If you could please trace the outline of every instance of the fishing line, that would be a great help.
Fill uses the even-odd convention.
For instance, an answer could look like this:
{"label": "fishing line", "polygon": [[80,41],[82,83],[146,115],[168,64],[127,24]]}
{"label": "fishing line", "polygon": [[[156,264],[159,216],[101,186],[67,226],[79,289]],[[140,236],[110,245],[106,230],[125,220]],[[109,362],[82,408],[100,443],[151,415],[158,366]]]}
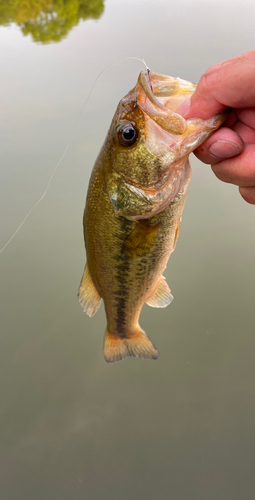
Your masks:
{"label": "fishing line", "polygon": [[97,81],[104,71],[117,64],[125,60],[132,59],[138,60],[143,63],[148,72],[149,68],[144,60],[133,56],[129,56],[116,61],[105,67],[97,76],[86,99],[79,112],[74,123],[73,128],[69,137],[69,140],[59,160],[53,170],[47,184],[45,189],[42,195],[36,203],[32,207],[28,212],[18,227],[3,247],[1,248],[0,253],[1,254],[14,238],[18,233],[28,218],[34,210],[42,201],[45,197],[48,191],[51,184],[53,178],[58,168],[66,154],[68,150],[74,135],[78,121],[89,99]]}

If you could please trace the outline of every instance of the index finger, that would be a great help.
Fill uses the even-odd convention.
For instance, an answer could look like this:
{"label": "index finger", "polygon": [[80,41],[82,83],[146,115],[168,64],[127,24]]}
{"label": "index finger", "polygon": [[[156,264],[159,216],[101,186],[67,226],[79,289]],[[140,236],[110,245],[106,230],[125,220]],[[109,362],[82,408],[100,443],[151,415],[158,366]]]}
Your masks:
{"label": "index finger", "polygon": [[211,67],[203,74],[191,99],[190,106],[184,115],[185,119],[196,117],[206,119],[220,112],[227,107],[238,108],[243,108],[255,105],[255,88],[254,84],[255,76],[255,49],[236,57]]}

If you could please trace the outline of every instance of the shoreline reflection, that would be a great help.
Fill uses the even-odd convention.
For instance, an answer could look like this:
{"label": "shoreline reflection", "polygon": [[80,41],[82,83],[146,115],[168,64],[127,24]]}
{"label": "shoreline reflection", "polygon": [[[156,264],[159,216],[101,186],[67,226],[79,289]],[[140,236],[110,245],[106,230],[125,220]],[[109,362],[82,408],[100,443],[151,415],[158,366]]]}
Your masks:
{"label": "shoreline reflection", "polygon": [[68,35],[72,28],[78,24],[80,20],[84,21],[88,19],[99,19],[103,13],[104,9],[104,0],[31,0],[28,2],[24,0],[13,1],[5,0],[0,0],[0,26],[8,26],[13,23],[19,26],[24,36],[31,35],[33,41],[45,44],[60,41]]}

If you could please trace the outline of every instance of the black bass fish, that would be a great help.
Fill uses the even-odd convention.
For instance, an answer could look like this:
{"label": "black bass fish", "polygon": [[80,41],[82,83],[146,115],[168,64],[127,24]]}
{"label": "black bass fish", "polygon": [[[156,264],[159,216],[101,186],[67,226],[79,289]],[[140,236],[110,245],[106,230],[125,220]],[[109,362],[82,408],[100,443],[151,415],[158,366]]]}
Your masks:
{"label": "black bass fish", "polygon": [[104,355],[107,362],[120,360],[128,356],[156,359],[159,353],[139,324],[139,316],[144,303],[154,307],[165,307],[172,302],[173,297],[163,275],[168,260],[175,247],[179,232],[181,217],[192,173],[188,157],[191,152],[219,127],[226,117],[225,112],[206,120],[195,118],[186,121],[176,110],[195,90],[196,84],[145,70],[140,73],[137,84],[119,103],[104,144],[95,163],[90,180],[84,214],[84,232],[87,260],[79,291],[79,300],[85,312],[90,316],[94,316],[103,298],[107,319],[104,346]]}

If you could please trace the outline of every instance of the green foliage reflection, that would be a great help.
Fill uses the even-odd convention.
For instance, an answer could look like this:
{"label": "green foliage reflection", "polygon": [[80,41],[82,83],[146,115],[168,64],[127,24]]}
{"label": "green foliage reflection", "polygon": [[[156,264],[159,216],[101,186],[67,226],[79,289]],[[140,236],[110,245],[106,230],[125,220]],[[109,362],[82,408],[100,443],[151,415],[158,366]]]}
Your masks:
{"label": "green foliage reflection", "polygon": [[91,18],[98,19],[103,12],[104,8],[103,0],[0,0],[0,25],[8,25],[14,22],[20,27],[24,35],[31,34],[34,41],[44,43],[57,42],[64,38],[73,27],[78,24],[80,20],[85,20]]}

